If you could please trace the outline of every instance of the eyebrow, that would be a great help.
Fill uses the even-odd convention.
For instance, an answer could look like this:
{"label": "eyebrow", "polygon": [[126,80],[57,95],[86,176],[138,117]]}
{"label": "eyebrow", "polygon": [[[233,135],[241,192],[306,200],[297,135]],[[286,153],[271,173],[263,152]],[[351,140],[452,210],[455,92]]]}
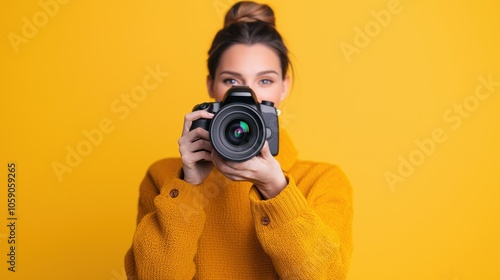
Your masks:
{"label": "eyebrow", "polygon": [[[277,71],[271,70],[265,70],[267,71],[262,71],[257,73],[257,76],[260,76],[268,74],[274,74],[279,76],[279,73]],[[227,74],[239,77],[243,77],[241,76],[243,75],[237,72],[231,71],[225,70],[227,71],[222,71],[219,75]]]}

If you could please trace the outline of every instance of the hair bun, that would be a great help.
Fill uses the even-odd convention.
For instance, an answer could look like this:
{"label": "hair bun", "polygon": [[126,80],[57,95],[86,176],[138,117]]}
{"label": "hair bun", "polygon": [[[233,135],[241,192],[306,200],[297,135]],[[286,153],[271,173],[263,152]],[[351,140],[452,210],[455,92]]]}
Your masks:
{"label": "hair bun", "polygon": [[275,18],[273,10],[269,6],[265,4],[259,4],[255,2],[249,1],[242,1],[234,4],[225,16],[224,29],[234,23],[243,22],[256,22],[258,21],[267,23],[275,27]]}

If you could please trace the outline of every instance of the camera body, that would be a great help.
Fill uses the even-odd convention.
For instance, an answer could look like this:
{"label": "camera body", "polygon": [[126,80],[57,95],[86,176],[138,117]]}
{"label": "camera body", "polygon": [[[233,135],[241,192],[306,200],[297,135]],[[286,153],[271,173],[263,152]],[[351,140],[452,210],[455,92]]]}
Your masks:
{"label": "camera body", "polygon": [[274,106],[273,102],[267,101],[258,102],[255,94],[249,86],[233,86],[226,92],[222,101],[202,103],[195,106],[192,111],[205,110],[215,115],[212,119],[199,119],[194,121],[191,126],[190,130],[200,127],[208,131],[211,143],[213,147],[220,156],[226,160],[238,162],[243,162],[259,154],[266,140],[268,141],[271,154],[274,156],[278,154],[279,150],[279,131],[277,110]]}

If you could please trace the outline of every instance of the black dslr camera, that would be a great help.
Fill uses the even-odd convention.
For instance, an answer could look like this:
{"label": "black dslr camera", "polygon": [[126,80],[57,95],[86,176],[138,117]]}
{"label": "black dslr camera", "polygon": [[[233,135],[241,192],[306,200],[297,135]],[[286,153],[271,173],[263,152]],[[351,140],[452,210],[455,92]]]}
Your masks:
{"label": "black dslr camera", "polygon": [[209,132],[209,136],[213,147],[220,156],[225,159],[230,161],[241,162],[245,161],[259,154],[266,140],[268,141],[271,153],[274,156],[278,154],[279,146],[279,132],[277,112],[273,102],[267,101],[263,101],[259,104],[254,92],[248,86],[233,86],[226,92],[222,101],[216,102],[203,103],[195,106],[192,111],[201,110],[205,110],[214,114],[213,119],[199,119],[194,121],[191,126],[190,130],[201,127]]}

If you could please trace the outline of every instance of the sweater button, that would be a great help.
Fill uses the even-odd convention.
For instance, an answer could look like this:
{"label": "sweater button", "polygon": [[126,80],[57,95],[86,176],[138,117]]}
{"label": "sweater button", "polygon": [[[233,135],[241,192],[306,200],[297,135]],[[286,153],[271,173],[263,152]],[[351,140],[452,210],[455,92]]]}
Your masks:
{"label": "sweater button", "polygon": [[174,198],[178,197],[179,193],[180,192],[176,189],[172,189],[170,192],[170,196],[173,198]]}
{"label": "sweater button", "polygon": [[262,217],[261,220],[262,224],[265,226],[269,225],[270,221],[271,220],[267,217]]}

